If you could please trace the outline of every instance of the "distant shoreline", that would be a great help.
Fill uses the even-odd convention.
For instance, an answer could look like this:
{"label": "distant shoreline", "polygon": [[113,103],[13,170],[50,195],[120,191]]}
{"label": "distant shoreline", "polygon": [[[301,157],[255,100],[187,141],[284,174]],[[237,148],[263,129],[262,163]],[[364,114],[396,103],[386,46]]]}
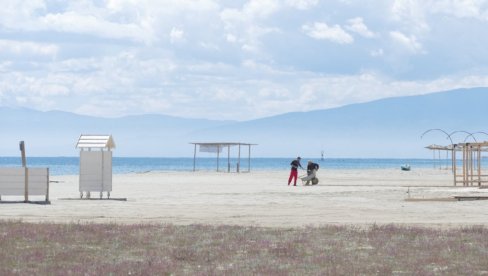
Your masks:
{"label": "distant shoreline", "polygon": [[[327,158],[323,160],[316,158],[302,157],[302,166],[306,167],[307,160],[312,160],[320,165],[321,169],[356,169],[360,170],[369,169],[399,169],[402,165],[409,164],[413,170],[428,168],[445,168],[450,164],[450,160],[417,159],[385,158]],[[194,167],[193,158],[185,157],[180,158],[170,157],[120,157],[114,156],[112,164],[112,170],[114,174],[138,173],[157,171],[170,172],[186,172],[193,171]],[[29,167],[49,167],[51,175],[74,175],[79,173],[79,157],[27,157],[27,163]],[[293,158],[274,158],[252,157],[250,167],[250,171],[285,171],[289,170],[289,165]],[[217,171],[217,159],[213,157],[196,158],[195,170],[200,171]],[[219,158],[218,170],[224,172],[230,171],[237,172],[237,167],[238,159],[234,158],[230,158],[230,168],[227,157]],[[0,167],[17,167],[21,165],[21,161],[20,157],[0,157]],[[249,170],[249,159],[243,157],[240,161],[240,172],[245,172]]]}

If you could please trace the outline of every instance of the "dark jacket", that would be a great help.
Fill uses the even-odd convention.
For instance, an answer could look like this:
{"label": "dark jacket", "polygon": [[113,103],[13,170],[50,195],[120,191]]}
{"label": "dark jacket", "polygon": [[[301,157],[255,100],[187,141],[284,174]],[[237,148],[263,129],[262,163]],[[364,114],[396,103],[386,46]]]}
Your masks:
{"label": "dark jacket", "polygon": [[303,169],[303,167],[301,165],[299,160],[297,159],[293,160],[290,164],[291,166],[291,170],[292,170],[296,171],[298,168],[299,167]]}
{"label": "dark jacket", "polygon": [[319,169],[319,165],[316,163],[309,163],[307,166],[307,172],[310,172],[314,170],[318,170]]}

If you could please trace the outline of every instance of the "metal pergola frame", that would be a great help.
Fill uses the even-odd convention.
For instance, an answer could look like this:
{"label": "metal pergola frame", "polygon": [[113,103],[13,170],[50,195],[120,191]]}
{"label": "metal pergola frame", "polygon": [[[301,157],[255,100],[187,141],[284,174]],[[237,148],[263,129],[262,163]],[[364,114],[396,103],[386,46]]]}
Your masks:
{"label": "metal pergola frame", "polygon": [[197,145],[199,147],[205,146],[206,147],[215,147],[217,156],[217,173],[219,170],[220,151],[227,147],[227,172],[231,172],[230,155],[230,148],[234,146],[238,146],[238,156],[237,167],[236,172],[241,172],[240,168],[241,158],[241,146],[248,146],[248,168],[247,172],[250,172],[251,168],[251,147],[259,144],[257,144],[234,142],[191,142],[194,146],[194,154],[193,167],[193,171],[196,171]]}

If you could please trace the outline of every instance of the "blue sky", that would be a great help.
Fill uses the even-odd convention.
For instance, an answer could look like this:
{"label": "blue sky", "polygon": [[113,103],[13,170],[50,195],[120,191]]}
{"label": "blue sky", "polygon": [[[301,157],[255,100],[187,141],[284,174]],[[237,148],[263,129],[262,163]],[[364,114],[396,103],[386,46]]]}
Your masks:
{"label": "blue sky", "polygon": [[114,117],[135,114],[154,113],[195,118],[246,120],[288,112],[323,109],[388,97],[422,94],[464,87],[488,86],[488,0],[340,0],[330,1],[308,0],[253,0],[249,1],[177,0],[83,0],[73,1],[51,0],[2,0],[0,12],[0,106],[34,108],[40,110],[61,110],[97,116]]}

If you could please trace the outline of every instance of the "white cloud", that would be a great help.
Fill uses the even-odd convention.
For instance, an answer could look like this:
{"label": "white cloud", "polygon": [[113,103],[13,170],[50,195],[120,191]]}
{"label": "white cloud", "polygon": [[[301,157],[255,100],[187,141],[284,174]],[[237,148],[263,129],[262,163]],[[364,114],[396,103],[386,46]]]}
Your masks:
{"label": "white cloud", "polygon": [[84,15],[73,12],[65,12],[67,13],[55,14],[49,14],[39,19],[41,29],[47,29],[60,32],[75,33],[94,35],[104,38],[109,38],[122,39],[127,38],[139,42],[151,43],[156,39],[151,30],[132,23],[124,24],[114,23],[92,15]]}
{"label": "white cloud", "polygon": [[403,46],[410,52],[414,54],[424,54],[425,52],[423,49],[422,44],[418,42],[416,37],[413,35],[408,36],[398,31],[394,31],[390,32],[390,37],[396,42]]}
{"label": "white cloud", "polygon": [[220,13],[220,19],[224,26],[226,41],[233,43],[238,43],[243,51],[259,55],[262,44],[260,39],[270,33],[279,32],[279,28],[263,26],[262,21],[264,21],[277,12],[281,7],[280,3],[275,0],[252,0],[244,4],[241,9],[229,8],[224,8]]}
{"label": "white cloud", "polygon": [[320,0],[286,0],[285,2],[288,6],[296,8],[302,10],[306,10],[318,5],[319,1]]}
{"label": "white cloud", "polygon": [[460,18],[474,18],[485,21],[488,20],[487,14],[488,8],[488,3],[483,0],[431,0],[425,2],[425,7],[428,12],[433,13],[437,13],[454,16]]}
{"label": "white cloud", "polygon": [[368,29],[368,27],[364,24],[363,20],[364,19],[360,17],[356,17],[349,20],[348,19],[348,24],[345,28],[350,31],[358,34],[362,36],[367,38],[371,38],[375,36],[375,33],[374,33]]}
{"label": "white cloud", "polygon": [[245,4],[242,12],[247,16],[252,17],[256,17],[265,18],[276,12],[280,7],[280,5],[279,1],[275,0],[251,0]]}
{"label": "white cloud", "polygon": [[391,7],[391,15],[393,20],[397,22],[401,26],[403,31],[420,35],[426,34],[430,31],[430,27],[428,21],[428,9],[425,8],[425,3],[420,0],[394,0]]}
{"label": "white cloud", "polygon": [[0,53],[7,53],[20,56],[42,56],[55,57],[59,51],[59,47],[53,44],[39,43],[19,41],[9,40],[0,40]]}
{"label": "white cloud", "polygon": [[12,0],[3,0],[2,3],[2,7],[0,10],[0,26],[9,29],[14,29],[24,28],[30,25],[32,20],[36,15],[36,13],[41,12],[46,10],[46,5],[44,0],[26,0],[22,1]]}
{"label": "white cloud", "polygon": [[184,31],[178,28],[174,27],[171,29],[170,36],[169,34],[171,43],[176,43],[182,41],[184,36]]}
{"label": "white cloud", "polygon": [[[137,113],[161,113],[190,117],[249,119],[291,111],[319,109],[384,97],[415,94],[455,88],[487,85],[486,39],[487,1],[481,0],[346,0],[323,1],[313,0],[254,0],[238,1],[190,0],[84,0],[80,1],[4,0],[0,12],[0,105],[34,105],[40,109],[61,109],[105,116],[118,116]],[[463,30],[463,43],[449,31],[450,26],[456,31]],[[317,43],[311,39],[303,39],[305,35],[331,43]]]}
{"label": "white cloud", "polygon": [[340,27],[339,25],[335,25],[330,28],[326,23],[320,22],[316,22],[312,25],[303,25],[302,30],[309,36],[315,39],[320,40],[328,40],[336,43],[343,44],[349,44],[354,42],[354,38]]}

